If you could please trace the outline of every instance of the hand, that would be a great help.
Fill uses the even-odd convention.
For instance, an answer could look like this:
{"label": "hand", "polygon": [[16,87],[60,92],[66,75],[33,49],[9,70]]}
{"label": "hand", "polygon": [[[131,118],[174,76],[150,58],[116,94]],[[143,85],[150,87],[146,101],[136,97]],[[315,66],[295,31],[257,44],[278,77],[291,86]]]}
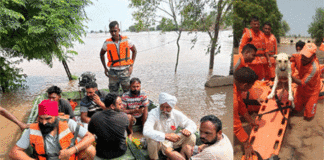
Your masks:
{"label": "hand", "polygon": [[109,79],[109,74],[108,73],[109,71],[106,67],[104,72],[105,74]]}
{"label": "hand", "polygon": [[19,126],[22,131],[25,129],[29,128],[30,126],[30,124],[26,124],[24,123],[20,126]]}
{"label": "hand", "polygon": [[165,135],[165,139],[171,141],[172,142],[176,142],[180,140],[180,136],[174,133],[166,133]]}
{"label": "hand", "polygon": [[134,113],[142,114],[144,110],[144,108],[140,108],[136,107],[134,110]]}
{"label": "hand", "polygon": [[198,149],[198,153],[202,152],[203,149],[207,147],[207,145],[205,144],[203,144],[199,146]]}
{"label": "hand", "polygon": [[248,140],[244,142],[243,142],[245,153],[245,160],[249,160],[252,159],[252,156],[254,153],[252,146],[249,142],[249,140]]}
{"label": "hand", "polygon": [[93,102],[94,102],[99,105],[101,102],[100,97],[96,94],[94,94],[93,97]]}
{"label": "hand", "polygon": [[62,160],[68,160],[73,153],[74,152],[70,149],[74,149],[74,147],[73,147],[69,149],[64,149],[59,152],[59,159]]}
{"label": "hand", "polygon": [[191,135],[191,132],[185,129],[182,129],[180,132],[187,137]]}
{"label": "hand", "polygon": [[132,64],[129,68],[129,74],[128,72],[129,76],[132,74],[133,69],[133,65]]}
{"label": "hand", "polygon": [[269,66],[271,69],[272,65],[271,62],[269,60]]}

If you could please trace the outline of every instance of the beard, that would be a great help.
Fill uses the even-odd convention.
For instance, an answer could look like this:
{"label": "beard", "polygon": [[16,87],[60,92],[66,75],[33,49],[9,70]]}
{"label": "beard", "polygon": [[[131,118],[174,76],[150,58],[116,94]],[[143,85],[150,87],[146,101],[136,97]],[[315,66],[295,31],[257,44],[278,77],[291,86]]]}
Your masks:
{"label": "beard", "polygon": [[216,143],[218,141],[217,136],[216,134],[215,140],[214,138],[212,141],[208,141],[204,138],[200,138],[201,141],[205,144],[212,145]]}
{"label": "beard", "polygon": [[138,90],[130,90],[130,93],[133,95],[139,95],[140,91],[141,90],[136,91]]}
{"label": "beard", "polygon": [[52,131],[53,131],[56,126],[58,126],[58,121],[57,117],[53,123],[47,123],[44,125],[42,125],[44,124],[39,122],[39,127],[41,131],[42,135],[46,135],[50,133]]}
{"label": "beard", "polygon": [[171,116],[171,112],[160,111],[160,114],[161,118],[167,119]]}

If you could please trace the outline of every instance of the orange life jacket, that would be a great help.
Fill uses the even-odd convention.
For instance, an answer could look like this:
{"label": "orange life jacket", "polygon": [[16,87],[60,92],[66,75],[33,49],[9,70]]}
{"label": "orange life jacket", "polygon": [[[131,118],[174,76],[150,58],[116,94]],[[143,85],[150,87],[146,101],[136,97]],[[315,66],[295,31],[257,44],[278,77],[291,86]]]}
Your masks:
{"label": "orange life jacket", "polygon": [[[34,149],[36,155],[39,160],[46,160],[46,157],[52,155],[46,154],[44,140],[38,124],[39,123],[34,123],[30,125],[30,144]],[[59,120],[58,131],[58,138],[60,146],[61,149],[65,149],[69,147],[71,143],[71,141],[74,137],[74,136],[70,130],[67,123],[60,121]],[[78,158],[77,157],[74,153],[70,158],[69,160],[75,160]],[[75,144],[77,144],[77,141],[75,137]],[[53,156],[57,156],[59,155],[55,155]]]}
{"label": "orange life jacket", "polygon": [[319,50],[324,51],[324,42],[320,45]]}
{"label": "orange life jacket", "polygon": [[74,111],[76,106],[78,105],[78,103],[72,100],[69,100],[69,102],[71,106],[73,111]]}
{"label": "orange life jacket", "polygon": [[253,44],[257,49],[257,54],[264,54],[265,52],[265,40],[262,32],[260,31],[261,36],[260,34],[259,37],[253,37],[251,29],[246,28],[243,30],[243,34],[246,33],[250,39],[249,40],[249,44]]}
{"label": "orange life jacket", "polygon": [[119,48],[119,50],[118,51],[116,45],[112,39],[112,38],[106,40],[107,48],[107,57],[109,61],[107,64],[108,67],[123,66],[134,64],[132,59],[130,59],[130,50],[127,36],[121,36]]}

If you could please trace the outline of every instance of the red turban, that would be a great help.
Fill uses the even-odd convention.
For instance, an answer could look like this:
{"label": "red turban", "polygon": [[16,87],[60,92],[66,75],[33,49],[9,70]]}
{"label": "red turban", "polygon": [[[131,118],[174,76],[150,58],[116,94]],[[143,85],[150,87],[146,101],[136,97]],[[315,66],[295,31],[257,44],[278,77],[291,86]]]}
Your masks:
{"label": "red turban", "polygon": [[49,100],[43,100],[38,106],[38,114],[39,116],[44,115],[58,116],[58,102]]}

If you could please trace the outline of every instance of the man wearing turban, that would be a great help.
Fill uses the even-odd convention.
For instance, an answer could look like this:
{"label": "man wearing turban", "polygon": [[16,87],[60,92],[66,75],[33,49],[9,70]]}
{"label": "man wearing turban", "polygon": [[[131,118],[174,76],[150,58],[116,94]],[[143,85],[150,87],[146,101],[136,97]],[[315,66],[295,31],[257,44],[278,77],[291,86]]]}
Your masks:
{"label": "man wearing turban", "polygon": [[158,154],[159,150],[162,150],[162,153],[171,159],[177,159],[182,158],[180,153],[174,150],[174,149],[188,145],[195,146],[196,138],[194,134],[196,132],[197,128],[196,124],[181,112],[173,108],[176,106],[177,101],[176,97],[171,95],[167,93],[162,92],[159,96],[159,102],[160,106],[154,109],[149,112],[147,120],[145,124],[144,123],[143,135],[148,138],[148,150],[150,159],[159,159]]}
{"label": "man wearing turban", "polygon": [[[55,101],[47,100],[43,100],[38,107],[38,123],[34,123],[30,125],[30,129],[26,130],[16,144],[9,153],[9,157],[14,160],[19,159],[32,159],[24,152],[30,144],[33,149],[33,154],[40,160],[56,160],[60,159],[65,160],[69,160],[76,159],[76,157],[86,159],[93,159],[95,155],[95,148],[90,145],[95,140],[94,136],[90,133],[84,128],[77,125],[77,124],[74,120],[70,119],[66,122],[61,121],[58,117],[58,103]],[[80,137],[81,141],[77,143],[76,136]]]}

